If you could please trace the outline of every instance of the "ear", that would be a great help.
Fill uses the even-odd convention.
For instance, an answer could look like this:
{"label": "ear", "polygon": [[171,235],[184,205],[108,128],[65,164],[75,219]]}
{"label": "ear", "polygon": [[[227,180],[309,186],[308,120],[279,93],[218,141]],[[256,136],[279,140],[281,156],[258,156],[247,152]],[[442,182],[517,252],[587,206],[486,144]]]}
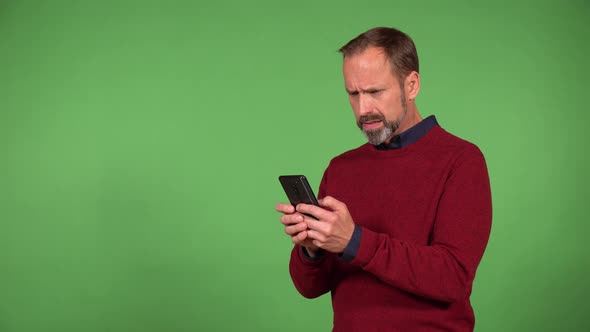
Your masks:
{"label": "ear", "polygon": [[415,71],[412,71],[406,78],[404,84],[404,91],[408,100],[411,101],[415,100],[420,90],[420,78],[419,74]]}

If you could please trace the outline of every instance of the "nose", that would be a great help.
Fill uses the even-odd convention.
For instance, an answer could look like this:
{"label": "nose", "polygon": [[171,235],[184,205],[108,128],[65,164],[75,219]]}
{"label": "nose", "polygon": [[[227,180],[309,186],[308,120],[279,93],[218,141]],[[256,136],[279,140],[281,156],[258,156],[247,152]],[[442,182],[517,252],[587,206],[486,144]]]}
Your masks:
{"label": "nose", "polygon": [[358,103],[359,111],[360,116],[365,115],[372,113],[372,104],[370,98],[362,93],[360,94],[359,95],[359,105]]}

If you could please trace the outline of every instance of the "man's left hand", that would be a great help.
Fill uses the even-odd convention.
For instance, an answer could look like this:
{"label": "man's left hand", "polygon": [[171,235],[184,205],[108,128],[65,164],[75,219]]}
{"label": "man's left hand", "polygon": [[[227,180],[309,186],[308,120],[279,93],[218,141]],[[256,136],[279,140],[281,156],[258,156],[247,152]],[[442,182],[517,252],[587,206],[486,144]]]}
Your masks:
{"label": "man's left hand", "polygon": [[297,211],[314,216],[317,220],[306,216],[305,221],[308,226],[308,237],[313,240],[312,243],[318,247],[333,253],[342,253],[349,242],[355,229],[355,225],[346,205],[346,204],[330,196],[327,196],[322,199],[318,200],[320,207],[307,204],[301,204],[297,205]]}

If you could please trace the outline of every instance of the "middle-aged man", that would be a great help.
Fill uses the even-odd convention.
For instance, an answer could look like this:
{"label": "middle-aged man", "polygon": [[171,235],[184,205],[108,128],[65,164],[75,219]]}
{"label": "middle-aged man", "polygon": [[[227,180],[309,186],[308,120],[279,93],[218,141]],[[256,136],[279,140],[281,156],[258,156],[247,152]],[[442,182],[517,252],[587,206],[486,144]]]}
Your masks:
{"label": "middle-aged man", "polygon": [[492,216],[490,185],[484,157],[476,146],[449,133],[440,127],[434,116],[422,119],[414,102],[421,88],[417,53],[413,41],[401,31],[390,28],[374,28],[358,36],[340,49],[344,57],[343,70],[346,90],[358,125],[368,139],[368,143],[335,157],[325,171],[319,188],[320,206],[278,204],[275,209],[282,213],[281,221],[295,245],[290,259],[290,272],[295,286],[304,297],[314,298],[331,291],[334,316],[333,331],[473,331],[475,318],[469,299],[475,274],[488,240]]}

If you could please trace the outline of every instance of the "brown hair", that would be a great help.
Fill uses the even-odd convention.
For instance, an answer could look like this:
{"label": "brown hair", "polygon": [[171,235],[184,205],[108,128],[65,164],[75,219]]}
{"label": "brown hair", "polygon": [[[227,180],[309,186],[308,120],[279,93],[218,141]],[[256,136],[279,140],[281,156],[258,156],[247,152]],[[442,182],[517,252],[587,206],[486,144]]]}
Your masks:
{"label": "brown hair", "polygon": [[376,27],[365,32],[350,41],[339,49],[339,52],[343,54],[343,57],[354,55],[362,52],[370,47],[377,47],[383,49],[388,59],[394,75],[397,76],[401,86],[407,76],[413,71],[419,72],[419,64],[418,57],[415,45],[411,38],[406,34],[394,28]]}

